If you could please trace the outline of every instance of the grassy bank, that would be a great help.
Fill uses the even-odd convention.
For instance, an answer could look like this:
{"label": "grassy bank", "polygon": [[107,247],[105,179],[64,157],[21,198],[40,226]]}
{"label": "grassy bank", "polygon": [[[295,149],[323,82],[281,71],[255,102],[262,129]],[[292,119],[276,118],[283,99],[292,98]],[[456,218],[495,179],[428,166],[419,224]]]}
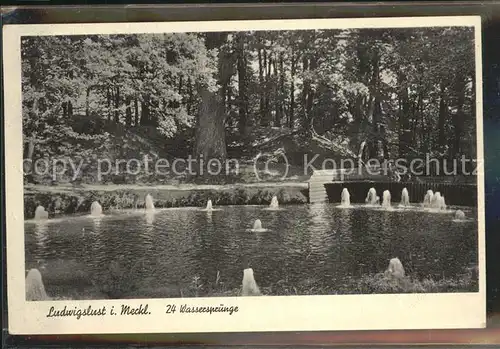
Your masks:
{"label": "grassy bank", "polygon": [[[275,285],[260,288],[263,296],[312,295],[337,295],[360,294],[390,294],[413,293],[434,293],[457,292],[478,292],[478,283],[477,274],[468,269],[461,274],[451,278],[449,277],[438,279],[427,278],[423,279],[419,279],[409,276],[400,279],[392,277],[384,273],[379,273],[372,275],[365,275],[360,278],[354,278],[345,284],[338,284],[327,287],[321,286],[312,279],[307,278],[293,285],[285,280],[279,280]],[[241,288],[227,289],[216,282],[199,291],[195,287],[190,289],[198,292],[191,292],[189,296],[196,296],[200,295],[212,297],[226,296],[241,296]]]}
{"label": "grassy bank", "polygon": [[47,186],[33,185],[25,187],[24,198],[24,219],[33,219],[35,209],[39,205],[44,206],[51,216],[89,212],[92,201],[98,201],[105,210],[140,208],[144,207],[144,199],[147,194],[151,194],[154,199],[155,206],[159,208],[196,206],[201,207],[205,205],[208,199],[212,200],[213,205],[260,205],[269,204],[273,196],[276,195],[281,204],[303,204],[308,202],[308,194],[307,183],[259,183],[255,184],[221,185],[187,185],[171,186],[167,185],[159,186],[121,185],[83,185],[78,187],[72,186]]}
{"label": "grassy bank", "polygon": [[[68,299],[111,299],[203,297],[232,297],[241,296],[242,291],[241,287],[234,287],[227,285],[225,276],[217,272],[215,277],[209,280],[203,279],[196,275],[182,283],[166,284],[159,287],[153,278],[140,280],[137,276],[135,267],[127,268],[120,267],[119,262],[112,262],[107,273],[98,276],[94,275],[72,274],[63,271],[75,270],[76,265],[69,263],[52,263],[48,269],[41,270],[47,291],[52,297],[61,299],[61,295]],[[428,293],[467,292],[478,292],[477,269],[468,268],[454,277],[446,277],[437,279],[429,278],[420,279],[410,275],[400,278],[395,278],[385,273],[369,274],[348,279],[345,283],[336,283],[326,286],[321,282],[313,277],[294,282],[286,279],[279,280],[271,285],[260,285],[260,290],[263,296],[312,295],[344,295],[377,294]],[[259,285],[258,274],[256,280]],[[80,285],[80,289],[73,286]]]}
{"label": "grassy bank", "polygon": [[[367,275],[348,284],[328,287],[318,287],[306,283],[294,285],[279,282],[274,285],[260,288],[263,296],[313,295],[344,295],[379,294],[426,293],[467,292],[478,292],[478,279],[473,279],[464,274],[454,278],[445,278],[437,280],[428,278],[420,280],[409,277],[401,279],[392,279],[381,274]],[[192,282],[183,286],[175,285],[168,285],[161,287],[139,287],[132,289],[114,289],[109,283],[99,286],[95,285],[81,290],[73,290],[67,299],[97,299],[120,298],[130,299],[141,298],[172,298],[195,297],[234,297],[241,296],[242,292],[241,287],[235,288],[227,288],[223,282],[215,282],[204,285],[199,282],[199,278],[194,277]],[[68,294],[68,290],[60,286],[48,287],[48,291],[54,294]],[[57,296],[53,298],[62,298]]]}

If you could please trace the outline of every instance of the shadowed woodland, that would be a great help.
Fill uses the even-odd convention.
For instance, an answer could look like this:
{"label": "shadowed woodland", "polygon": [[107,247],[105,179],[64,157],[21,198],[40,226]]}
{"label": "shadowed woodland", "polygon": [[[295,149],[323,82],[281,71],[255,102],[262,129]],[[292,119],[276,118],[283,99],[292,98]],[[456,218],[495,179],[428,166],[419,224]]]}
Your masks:
{"label": "shadowed woodland", "polygon": [[[158,158],[194,157],[250,160],[258,154],[279,161],[284,153],[292,166],[302,167],[305,154],[319,154],[321,158],[339,159],[344,157],[368,159],[425,158],[425,154],[438,159],[475,158],[476,146],[474,33],[472,28],[456,27],[450,28],[366,29],[102,35],[22,37],[23,128],[25,143],[24,157],[34,161],[41,158],[79,158],[85,160],[80,181],[95,182],[95,160],[99,158],[120,159],[141,158],[145,154]],[[173,178],[110,175],[109,181],[119,184],[133,182],[167,182]],[[27,182],[44,183],[47,178],[30,175],[25,178]],[[186,176],[175,180],[189,182],[199,179]]]}

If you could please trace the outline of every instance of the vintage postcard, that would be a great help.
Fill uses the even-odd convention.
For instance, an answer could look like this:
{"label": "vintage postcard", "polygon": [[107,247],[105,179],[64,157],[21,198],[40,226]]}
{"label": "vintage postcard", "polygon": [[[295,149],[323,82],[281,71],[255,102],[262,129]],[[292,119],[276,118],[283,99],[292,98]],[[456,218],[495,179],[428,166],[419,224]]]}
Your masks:
{"label": "vintage postcard", "polygon": [[226,332],[475,328],[485,327],[485,274],[481,48],[480,17],[436,17],[153,23],[10,25],[3,28],[9,332],[20,334]]}

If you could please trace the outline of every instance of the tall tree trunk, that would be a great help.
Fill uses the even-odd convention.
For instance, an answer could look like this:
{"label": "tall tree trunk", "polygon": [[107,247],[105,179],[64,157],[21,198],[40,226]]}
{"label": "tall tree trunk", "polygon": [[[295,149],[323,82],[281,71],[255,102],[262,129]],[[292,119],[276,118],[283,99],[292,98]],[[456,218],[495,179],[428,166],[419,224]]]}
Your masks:
{"label": "tall tree trunk", "polygon": [[225,112],[227,109],[227,98],[229,87],[228,85],[225,85],[221,87],[221,93],[222,97],[223,105]]}
{"label": "tall tree trunk", "polygon": [[[149,100],[149,125],[152,126],[157,127],[159,123],[158,116],[158,112],[160,104],[159,100],[155,98]],[[179,103],[175,100],[172,107],[177,108],[178,104]]]}
{"label": "tall tree trunk", "polygon": [[285,106],[284,108],[285,98],[285,78],[284,59],[284,55],[282,52],[280,55],[280,77],[279,98],[279,108],[281,116],[282,117],[284,116]]}
{"label": "tall tree trunk", "polygon": [[226,151],[225,134],[224,124],[225,120],[222,108],[222,104],[217,95],[209,91],[204,87],[199,87],[199,93],[201,97],[201,101],[198,112],[197,124],[195,132],[195,136],[194,157],[203,157],[205,164],[211,159],[215,158],[221,160],[225,160],[227,155]]}
{"label": "tall tree trunk", "polygon": [[110,87],[107,87],[107,101],[108,117],[108,121],[112,120],[111,119],[112,111],[111,105],[112,96],[111,92]]}
{"label": "tall tree trunk", "polygon": [[188,84],[187,82],[188,88],[188,93],[187,106],[186,106],[188,114],[192,115],[191,114],[193,106],[192,107],[193,101],[193,89],[192,84],[191,77],[188,77]]}
{"label": "tall tree trunk", "polygon": [[379,144],[380,128],[381,116],[382,118],[381,111],[380,84],[380,70],[379,65],[380,61],[378,52],[376,52],[372,58],[373,74],[371,83],[372,87],[372,92],[374,99],[374,104],[372,118],[372,130],[374,137],[371,143],[370,152],[370,158],[378,158],[380,153]]}
{"label": "tall tree trunk", "polygon": [[68,99],[67,106],[67,114],[68,118],[71,118],[73,115],[73,105],[71,101],[69,100]]}
{"label": "tall tree trunk", "polygon": [[226,94],[226,98],[227,102],[226,103],[227,107],[226,109],[226,113],[229,113],[231,111],[233,102],[232,100],[233,98],[232,93],[232,89],[228,86]]}
{"label": "tall tree trunk", "polygon": [[141,102],[141,112],[140,125],[143,126],[148,126],[151,124],[150,117],[149,96],[143,96],[143,98]]}
{"label": "tall tree trunk", "polygon": [[420,84],[417,100],[416,110],[415,114],[415,118],[413,128],[413,133],[412,131],[413,137],[412,144],[413,144],[415,148],[419,149],[420,147],[419,141],[418,137],[421,136],[421,132],[419,132],[419,124],[422,117],[423,99],[423,90],[421,85]]}
{"label": "tall tree trunk", "polygon": [[[310,87],[310,83],[308,78],[303,79],[302,100],[302,106],[304,113],[304,118],[305,118],[302,122],[303,128],[308,129],[309,125],[310,115],[308,115],[308,99]],[[304,54],[302,60],[302,64],[303,72],[306,73],[309,69],[309,60],[306,54]]]}
{"label": "tall tree trunk", "polygon": [[[196,157],[202,157],[207,166],[210,160],[215,158],[221,160],[225,160],[227,156],[226,150],[225,131],[225,115],[221,90],[217,93],[209,91],[207,87],[197,84],[196,88],[201,100],[198,109],[197,122],[195,130],[195,142],[192,154]],[[219,84],[222,86],[229,83],[231,77],[233,66],[226,61],[224,56],[219,51]],[[205,44],[208,49],[215,47],[220,47],[227,39],[227,34],[215,33],[208,33],[206,39]]]}
{"label": "tall tree trunk", "polygon": [[258,60],[259,70],[259,109],[260,121],[261,123],[264,118],[264,96],[265,92],[264,87],[263,67],[262,50],[260,46],[261,41],[259,36]]}
{"label": "tall tree trunk", "polygon": [[281,121],[283,117],[283,98],[284,84],[283,53],[280,54],[274,63],[274,78],[275,86],[274,84],[275,107],[275,118],[274,127],[281,127]]}
{"label": "tall tree trunk", "polygon": [[134,122],[134,126],[138,126],[139,124],[139,115],[138,100],[136,96],[134,99],[134,116],[135,118]]}
{"label": "tall tree trunk", "polygon": [[248,105],[248,95],[247,82],[248,84],[246,73],[247,68],[247,64],[245,54],[245,42],[244,33],[237,34],[237,60],[238,82],[238,89],[239,111],[238,128],[239,132],[242,137],[246,137],[247,129]]}
{"label": "tall tree trunk", "polygon": [[464,76],[459,76],[456,85],[457,107],[457,111],[456,115],[453,119],[454,132],[453,149],[453,156],[458,156],[461,152],[461,137],[463,136],[464,128],[465,117],[463,109],[465,101],[465,93],[466,85]]}
{"label": "tall tree trunk", "polygon": [[35,145],[36,139],[35,132],[33,132],[30,137],[28,143],[28,148],[26,154],[27,155],[23,158],[30,160],[28,167],[29,168],[24,168],[24,171],[28,173],[26,176],[26,181],[29,183],[34,183],[34,172],[33,174],[34,166],[33,157],[35,149]]}
{"label": "tall tree trunk", "polygon": [[90,102],[89,100],[91,89],[90,85],[86,90],[86,96],[85,105],[86,105],[85,109],[85,113],[86,117],[89,117],[90,115],[90,110],[89,106]]}
{"label": "tall tree trunk", "polygon": [[424,91],[423,86],[421,91],[420,98],[420,104],[419,117],[419,121],[418,132],[420,137],[419,144],[419,148],[421,152],[424,147],[424,138],[425,118],[425,107],[426,109],[425,100],[425,95],[426,91]]}
{"label": "tall tree trunk", "polygon": [[272,76],[273,58],[273,57],[272,53],[269,53],[267,65],[267,69],[266,76],[268,79]]}
{"label": "tall tree trunk", "polygon": [[116,86],[115,98],[114,103],[115,101],[114,108],[115,106],[114,117],[114,121],[117,123],[119,123],[120,116],[119,111],[120,95],[120,91],[119,86]]}
{"label": "tall tree trunk", "polygon": [[270,75],[271,58],[268,54],[266,48],[263,51],[263,59],[264,85],[263,89],[264,103],[263,112],[261,118],[261,126],[267,127],[271,124],[270,111],[269,103],[270,95],[269,87],[270,87],[269,75]]}
{"label": "tall tree trunk", "polygon": [[[306,118],[307,116],[306,125],[307,129],[310,129],[313,125],[314,116],[313,114],[313,110],[314,96],[315,98],[314,92],[311,87],[311,83],[312,82],[308,81],[307,85],[306,106],[305,104],[306,112]],[[308,70],[313,71],[317,68],[317,57],[310,57],[309,61]]]}
{"label": "tall tree trunk", "polygon": [[132,121],[132,110],[131,106],[132,102],[132,98],[131,96],[127,96],[126,101],[126,113],[125,122],[127,127],[131,127]]}
{"label": "tall tree trunk", "polygon": [[410,129],[409,118],[410,108],[410,104],[408,92],[407,79],[401,72],[398,79],[400,87],[399,104],[399,135],[399,150],[398,148],[399,157],[402,158],[407,155],[408,148],[407,147],[410,142],[411,133]]}
{"label": "tall tree trunk", "polygon": [[279,94],[278,87],[279,85],[277,69],[277,60],[274,60],[273,65],[274,70],[273,77],[272,95],[274,96],[274,126],[276,127],[280,127],[281,125],[281,117],[279,109]]}
{"label": "tall tree trunk", "polygon": [[68,106],[66,101],[62,102],[62,115],[63,119],[66,119],[68,115]]}
{"label": "tall tree trunk", "polygon": [[447,107],[445,99],[445,87],[443,82],[441,82],[440,87],[440,97],[439,108],[438,131],[438,142],[439,146],[443,147],[446,145],[445,126],[447,118]]}

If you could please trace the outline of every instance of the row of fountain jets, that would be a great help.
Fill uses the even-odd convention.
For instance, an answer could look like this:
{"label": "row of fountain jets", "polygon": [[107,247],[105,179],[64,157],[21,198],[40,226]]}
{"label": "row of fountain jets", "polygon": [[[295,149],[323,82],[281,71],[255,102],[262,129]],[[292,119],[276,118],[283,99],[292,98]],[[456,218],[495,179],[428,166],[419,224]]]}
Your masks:
{"label": "row of fountain jets", "polygon": [[[446,210],[445,196],[438,192],[434,193],[432,190],[428,190],[424,198],[422,205],[425,208],[436,210]],[[369,189],[365,202],[369,205],[380,205],[380,199],[375,189],[373,187]],[[103,209],[99,202],[95,201],[91,204],[90,215],[94,217],[98,217],[102,216]],[[341,207],[351,207],[350,194],[347,188],[344,188],[341,194]],[[400,207],[410,207],[410,200],[408,190],[406,188],[402,189]],[[391,194],[389,190],[385,190],[383,193],[381,206],[384,208],[391,208]],[[43,206],[38,206],[35,211],[35,220],[42,220],[48,218],[48,213]],[[151,212],[155,210],[153,197],[148,193],[145,198],[145,208],[147,212]],[[268,209],[279,209],[279,204],[277,196],[273,196]],[[213,205],[211,200],[208,200],[206,207],[204,210],[210,212],[214,210]],[[461,219],[465,218],[463,211],[459,210],[456,213],[456,218]]]}
{"label": "row of fountain jets", "polygon": [[[428,190],[424,198],[423,205],[424,208],[430,208],[440,210],[446,210],[445,197],[439,192],[434,193],[432,190]],[[373,187],[369,189],[365,202],[370,205],[380,205],[380,198],[377,194],[376,189]],[[410,206],[410,202],[408,190],[406,188],[402,189],[400,206],[406,207]],[[391,194],[389,190],[385,190],[383,194],[381,206],[387,208],[391,208]],[[341,206],[350,206],[350,194],[347,188],[344,188],[341,194]]]}
{"label": "row of fountain jets", "polygon": [[[90,215],[93,217],[99,217],[103,215],[103,210],[101,205],[98,201],[94,201],[91,205],[90,210]],[[43,220],[48,219],[48,213],[43,206],[40,205],[36,207],[35,211],[34,220]],[[145,210],[148,212],[153,212],[155,209],[153,197],[148,193],[145,198]],[[273,196],[270,204],[268,209],[279,209],[279,202],[277,196]],[[206,207],[203,211],[214,211],[212,200],[208,200]]]}
{"label": "row of fountain jets", "polygon": [[[444,195],[439,192],[433,192],[432,190],[428,190],[425,196],[422,204],[423,208],[441,211],[445,211],[447,208]],[[369,190],[366,198],[365,203],[369,205],[380,205],[380,198],[377,194],[376,189],[372,187]],[[350,198],[350,194],[347,188],[343,188],[341,195],[341,207],[351,207]],[[409,193],[407,188],[402,188],[400,207],[410,207],[410,202]],[[383,193],[381,206],[384,208],[391,208],[391,194],[389,190],[385,190]],[[464,211],[458,210],[455,213],[455,219],[465,219]]]}

